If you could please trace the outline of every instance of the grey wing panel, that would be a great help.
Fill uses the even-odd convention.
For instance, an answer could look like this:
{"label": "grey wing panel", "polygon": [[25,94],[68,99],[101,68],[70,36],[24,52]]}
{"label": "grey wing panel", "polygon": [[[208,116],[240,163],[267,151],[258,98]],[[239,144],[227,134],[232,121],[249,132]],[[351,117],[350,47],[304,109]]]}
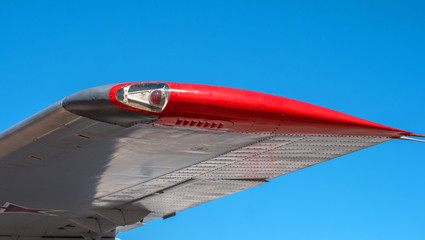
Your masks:
{"label": "grey wing panel", "polygon": [[80,117],[79,116],[71,113],[63,108],[60,102],[59,102],[23,121],[1,133],[0,134],[0,157],[4,156],[26,145],[51,132]]}
{"label": "grey wing panel", "polygon": [[[0,143],[2,147],[0,162],[0,204],[4,204],[0,210],[0,236],[18,236],[27,237],[54,236],[58,237],[69,236],[79,237],[81,232],[86,232],[88,230],[69,221],[76,213],[69,211],[70,206],[93,194],[96,183],[96,175],[92,176],[88,175],[83,178],[85,184],[79,185],[80,174],[86,174],[89,169],[78,161],[69,161],[63,162],[62,160],[110,133],[123,128],[118,126],[102,123],[78,116],[67,111],[55,105],[55,108],[45,112],[39,116],[25,121],[21,126],[7,133]],[[89,208],[79,204],[81,212],[87,212]],[[115,232],[102,234],[105,237],[115,237]],[[68,203],[68,207],[64,206],[63,203]]]}
{"label": "grey wing panel", "polygon": [[[0,159],[0,189],[2,193],[0,201],[6,204],[0,215],[0,236],[63,237],[79,237],[83,233],[95,233],[104,237],[115,236],[115,228],[120,225],[127,225],[138,222],[151,212],[141,206],[130,204],[133,200],[126,197],[117,197],[116,193],[155,179],[172,172],[263,139],[266,136],[218,132],[198,131],[154,126],[141,124],[127,128],[77,116],[58,107],[41,117],[22,126],[44,126],[51,122],[57,123],[45,132],[33,133],[28,144],[23,144],[14,151],[7,152]],[[104,218],[105,210],[115,210],[118,206],[122,220]],[[20,134],[26,135],[33,129],[24,127],[6,136],[15,137]],[[57,115],[68,114],[72,117],[71,121],[58,122]],[[112,196],[114,200],[105,202],[98,200]],[[95,213],[103,207],[102,216]],[[23,206],[24,210],[19,210],[16,205]],[[108,211],[107,216],[115,216]],[[9,208],[6,203],[13,203]]]}
{"label": "grey wing panel", "polygon": [[100,205],[126,198],[133,199],[132,204],[145,207],[152,212],[143,221],[147,222],[157,218],[170,216],[178,212],[212,200],[226,196],[267,182],[266,179],[271,179],[289,173],[375,145],[390,140],[389,138],[362,137],[303,136],[302,136],[272,136],[234,150],[192,165],[151,180],[97,200],[95,204]]}

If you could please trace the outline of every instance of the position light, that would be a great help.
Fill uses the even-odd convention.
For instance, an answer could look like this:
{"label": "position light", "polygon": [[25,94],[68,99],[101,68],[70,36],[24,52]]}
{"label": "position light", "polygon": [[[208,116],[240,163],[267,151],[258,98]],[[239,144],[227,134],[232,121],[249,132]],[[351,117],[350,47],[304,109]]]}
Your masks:
{"label": "position light", "polygon": [[168,102],[169,98],[170,92],[168,84],[164,83],[158,83],[142,83],[132,84],[121,88],[117,91],[116,95],[116,99],[120,102],[128,106],[142,110],[154,112],[160,112],[164,109]]}
{"label": "position light", "polygon": [[162,95],[163,95],[161,90],[155,90],[150,93],[150,99],[151,103],[156,104],[154,105],[159,105],[161,103],[162,99]]}

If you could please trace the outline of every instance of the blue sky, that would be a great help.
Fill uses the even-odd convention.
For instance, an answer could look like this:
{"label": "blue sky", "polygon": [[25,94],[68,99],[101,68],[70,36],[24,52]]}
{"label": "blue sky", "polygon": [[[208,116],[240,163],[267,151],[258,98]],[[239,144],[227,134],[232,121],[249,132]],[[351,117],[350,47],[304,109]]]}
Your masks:
{"label": "blue sky", "polygon": [[[227,86],[275,94],[323,106],[404,130],[425,134],[424,120],[425,86],[425,1],[165,1],[10,1],[0,1],[0,75],[2,94],[0,129],[4,130],[74,92],[91,87],[112,83],[149,80],[158,80]],[[425,239],[425,144],[395,140],[278,178],[267,184],[187,210],[170,219],[151,222],[142,228],[119,234],[122,239],[280,239]]]}

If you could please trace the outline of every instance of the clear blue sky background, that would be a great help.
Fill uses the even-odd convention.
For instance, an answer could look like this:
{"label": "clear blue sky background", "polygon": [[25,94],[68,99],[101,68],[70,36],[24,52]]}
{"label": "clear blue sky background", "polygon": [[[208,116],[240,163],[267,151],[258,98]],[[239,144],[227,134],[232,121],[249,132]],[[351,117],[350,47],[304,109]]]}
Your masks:
{"label": "clear blue sky background", "polygon": [[[425,2],[420,0],[380,1],[143,1],[15,1],[2,0],[0,4],[0,60],[1,108],[0,129],[4,130],[66,96],[83,89],[105,84],[131,81],[158,80],[227,86],[275,94],[320,105],[390,126],[425,134],[424,120],[425,88]],[[396,140],[278,178],[265,185],[226,197],[179,213],[173,218],[151,222],[142,228],[119,234],[124,240],[141,239],[286,239],[425,239],[425,144]]]}

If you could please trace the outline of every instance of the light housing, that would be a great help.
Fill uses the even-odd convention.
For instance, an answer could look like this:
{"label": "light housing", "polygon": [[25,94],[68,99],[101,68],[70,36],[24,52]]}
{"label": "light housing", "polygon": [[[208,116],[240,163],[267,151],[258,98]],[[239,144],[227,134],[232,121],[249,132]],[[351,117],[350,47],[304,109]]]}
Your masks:
{"label": "light housing", "polygon": [[163,111],[167,104],[169,99],[170,93],[170,89],[168,83],[152,82],[145,83],[138,83],[125,86],[119,89],[116,93],[116,99],[121,103],[134,108],[147,111],[154,112],[158,113]]}

